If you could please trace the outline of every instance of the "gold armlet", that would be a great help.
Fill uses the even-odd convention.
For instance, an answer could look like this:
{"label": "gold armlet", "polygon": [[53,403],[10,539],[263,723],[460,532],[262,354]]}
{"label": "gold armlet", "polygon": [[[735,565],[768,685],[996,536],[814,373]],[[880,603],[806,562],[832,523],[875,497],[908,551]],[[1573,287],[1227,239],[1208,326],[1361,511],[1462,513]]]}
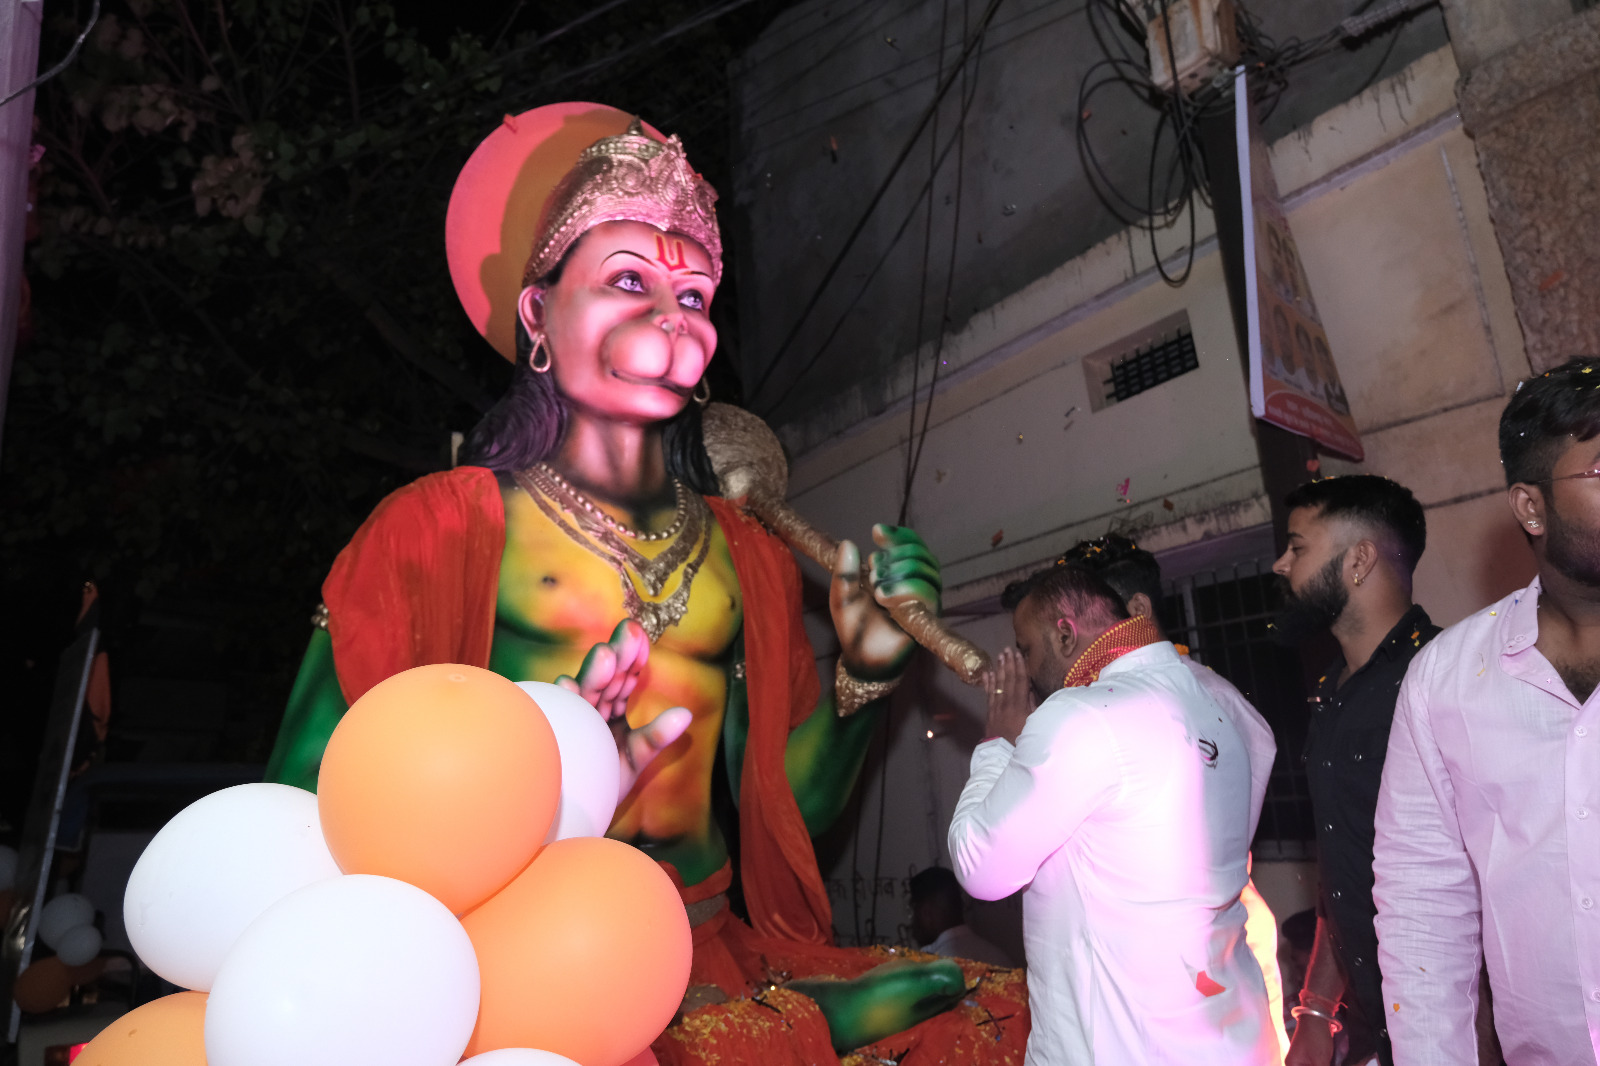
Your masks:
{"label": "gold armlet", "polygon": [[859,679],[848,673],[842,659],[836,664],[835,681],[835,710],[839,717],[850,717],[868,703],[886,697],[900,685],[900,678],[884,681],[872,682]]}

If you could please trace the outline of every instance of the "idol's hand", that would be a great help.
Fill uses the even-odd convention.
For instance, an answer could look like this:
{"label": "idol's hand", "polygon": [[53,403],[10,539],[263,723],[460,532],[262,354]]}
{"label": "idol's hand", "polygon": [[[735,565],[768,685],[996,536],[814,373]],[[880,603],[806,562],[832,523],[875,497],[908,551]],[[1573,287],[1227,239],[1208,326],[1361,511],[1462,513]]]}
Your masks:
{"label": "idol's hand", "polygon": [[916,600],[937,616],[942,585],[938,563],[921,538],[908,528],[880,524],[873,527],[873,539],[880,549],[871,555],[868,576],[870,590],[862,584],[859,552],[851,541],[840,542],[830,589],[830,606],[846,670],[853,676],[865,681],[888,680],[902,673],[914,643],[891,617],[888,609],[900,601]]}
{"label": "idol's hand", "polygon": [[593,646],[580,667],[576,679],[563,674],[556,679],[555,684],[575,693],[596,707],[609,726],[616,741],[620,760],[619,801],[626,796],[641,773],[658,754],[682,735],[692,720],[692,712],[683,707],[669,708],[639,728],[629,728],[626,717],[627,704],[648,661],[650,643],[644,628],[629,618],[618,624],[609,641]]}

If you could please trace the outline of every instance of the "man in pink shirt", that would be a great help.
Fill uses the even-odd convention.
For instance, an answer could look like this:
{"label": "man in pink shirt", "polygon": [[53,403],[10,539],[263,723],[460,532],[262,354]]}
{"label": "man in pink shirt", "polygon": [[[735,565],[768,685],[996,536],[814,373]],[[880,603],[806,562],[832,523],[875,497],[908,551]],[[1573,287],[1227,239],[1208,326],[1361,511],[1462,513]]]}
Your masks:
{"label": "man in pink shirt", "polygon": [[1594,1066],[1600,1062],[1600,703],[1594,692],[1600,679],[1600,359],[1582,358],[1523,383],[1501,417],[1500,446],[1512,511],[1533,546],[1540,572],[1531,585],[1442,632],[1413,662],[1398,697],[1376,814],[1375,892],[1385,1011],[1397,1066],[1476,1063],[1475,1017],[1480,946],[1487,963],[1498,1035],[1509,1066]]}

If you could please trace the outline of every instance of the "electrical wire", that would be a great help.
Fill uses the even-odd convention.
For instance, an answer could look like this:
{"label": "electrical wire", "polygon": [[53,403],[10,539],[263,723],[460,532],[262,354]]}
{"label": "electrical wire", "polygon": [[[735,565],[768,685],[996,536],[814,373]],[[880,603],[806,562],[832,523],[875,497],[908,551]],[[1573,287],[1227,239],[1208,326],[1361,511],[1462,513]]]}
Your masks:
{"label": "electrical wire", "polygon": [[[938,170],[938,120],[936,112],[930,139],[930,182],[918,285],[918,303],[914,327],[914,340],[911,349],[913,375],[910,396],[906,459],[903,476],[903,491],[896,524],[906,526],[911,486],[914,476],[913,450],[911,442],[916,436],[916,398],[919,386],[920,363],[916,357],[921,350],[925,320],[929,258],[931,249],[933,213],[932,181]],[[939,64],[936,83],[942,82],[944,73],[943,57],[947,32],[949,0],[943,0],[938,45]]]}
{"label": "electrical wire", "polygon": [[[949,256],[938,336],[932,356],[932,368],[921,433],[917,438],[903,491],[899,524],[905,524],[911,490],[918,469],[931,422],[931,415],[939,378],[944,344],[950,330],[950,314],[959,238],[964,184],[965,133],[968,110],[976,94],[976,63],[974,63],[972,93],[967,92],[967,73],[963,71],[963,104],[957,134],[956,184]],[[916,394],[914,390],[910,396],[913,430],[915,436]],[[980,48],[978,55],[980,62],[982,53]],[[912,445],[908,439],[908,451]]]}
{"label": "electrical wire", "polygon": [[[957,67],[938,88],[933,100],[917,122],[905,144],[808,300],[788,333],[747,395],[753,410],[760,394],[782,361],[782,357],[793,343],[825,291],[891,186],[945,96],[983,37],[982,31],[989,25],[1003,0],[990,0],[976,31],[958,60]],[[826,348],[818,350],[792,379],[790,388],[808,372]]]}
{"label": "electrical wire", "polygon": [[[1089,0],[1087,21],[1104,57],[1087,69],[1079,84],[1076,142],[1087,178],[1098,197],[1121,223],[1145,232],[1158,273],[1170,286],[1184,285],[1193,267],[1197,232],[1196,199],[1210,205],[1210,186],[1198,132],[1202,121],[1219,116],[1233,108],[1231,78],[1219,76],[1186,93],[1170,69],[1171,85],[1156,85],[1143,55],[1130,50],[1155,30],[1157,21],[1169,68],[1175,63],[1174,41],[1166,2],[1145,3],[1147,17],[1143,22],[1128,0]],[[1252,99],[1262,120],[1272,114],[1288,85],[1291,69],[1350,45],[1373,32],[1435,5],[1439,0],[1394,0],[1366,14],[1376,0],[1363,0],[1340,23],[1309,39],[1273,40],[1243,3],[1235,5],[1240,62],[1247,70]],[[1131,93],[1157,113],[1149,145],[1142,199],[1108,174],[1091,138],[1093,106],[1097,94],[1116,87]],[[1188,226],[1185,261],[1178,273],[1169,273],[1158,244],[1158,234],[1179,224],[1186,214]],[[1395,36],[1361,91],[1367,87],[1387,63],[1396,43]]]}
{"label": "electrical wire", "polygon": [[65,58],[29,83],[0,100],[0,108],[42,85],[64,72],[76,58],[86,38],[97,22],[100,11],[100,0],[93,0],[90,16],[87,23],[78,35]]}

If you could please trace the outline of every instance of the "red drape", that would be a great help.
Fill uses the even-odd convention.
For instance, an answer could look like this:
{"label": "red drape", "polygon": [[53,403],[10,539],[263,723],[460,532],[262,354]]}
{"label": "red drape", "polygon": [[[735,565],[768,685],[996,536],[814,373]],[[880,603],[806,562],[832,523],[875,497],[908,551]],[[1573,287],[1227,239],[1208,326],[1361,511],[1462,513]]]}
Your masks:
{"label": "red drape", "polygon": [[[424,477],[384,499],[339,555],[323,587],[336,669],[344,696],[351,704],[380,680],[415,666],[451,662],[487,667],[492,639],[499,569],[505,542],[504,509],[497,478],[485,468],[464,467]],[[729,544],[745,607],[745,653],[750,725],[741,782],[740,813],[744,887],[754,929],[762,935],[820,944],[831,942],[831,910],[801,814],[783,771],[788,731],[814,710],[820,696],[813,655],[802,625],[799,571],[787,546],[726,500],[708,499]]]}

